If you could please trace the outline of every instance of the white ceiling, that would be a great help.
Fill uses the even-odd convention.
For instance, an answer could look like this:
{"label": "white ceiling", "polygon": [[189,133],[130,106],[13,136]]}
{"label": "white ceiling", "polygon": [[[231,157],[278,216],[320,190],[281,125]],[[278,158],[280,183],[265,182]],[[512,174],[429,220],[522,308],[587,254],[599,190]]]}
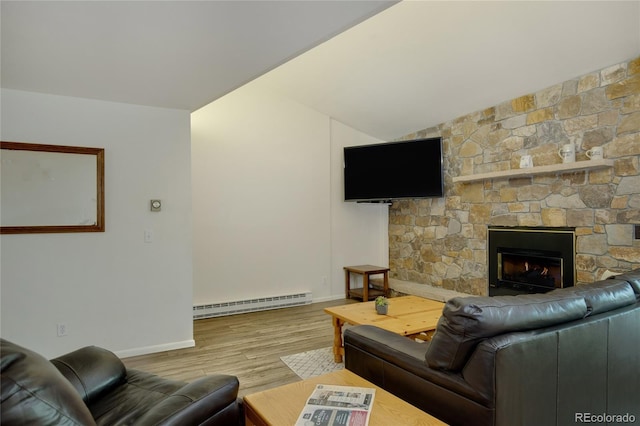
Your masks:
{"label": "white ceiling", "polygon": [[161,107],[195,110],[391,5],[393,1],[218,1],[214,0],[194,1],[1,1],[1,45],[2,87],[21,90]]}
{"label": "white ceiling", "polygon": [[252,83],[266,86],[377,138],[389,140],[640,55],[640,1],[405,1],[400,3],[364,1],[163,1],[114,2],[1,1],[2,87],[22,90],[162,107],[195,110],[261,75]]}

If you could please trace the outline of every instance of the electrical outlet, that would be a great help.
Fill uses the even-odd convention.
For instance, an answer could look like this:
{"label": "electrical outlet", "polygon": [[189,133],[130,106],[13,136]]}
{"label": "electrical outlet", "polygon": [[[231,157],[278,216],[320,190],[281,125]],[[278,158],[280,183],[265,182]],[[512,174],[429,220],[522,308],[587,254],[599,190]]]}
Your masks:
{"label": "electrical outlet", "polygon": [[68,332],[67,324],[65,323],[58,323],[57,326],[57,336],[60,337],[67,336]]}

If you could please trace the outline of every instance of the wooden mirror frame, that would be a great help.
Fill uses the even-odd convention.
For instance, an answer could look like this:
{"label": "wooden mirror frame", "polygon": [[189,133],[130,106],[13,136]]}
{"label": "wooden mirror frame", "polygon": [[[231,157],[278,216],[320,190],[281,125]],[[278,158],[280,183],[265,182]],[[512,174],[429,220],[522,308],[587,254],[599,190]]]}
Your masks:
{"label": "wooden mirror frame", "polygon": [[96,158],[96,197],[97,201],[95,222],[90,225],[71,225],[65,224],[55,225],[48,225],[36,224],[24,226],[0,226],[0,234],[20,234],[43,233],[61,233],[84,232],[104,232],[105,228],[104,209],[104,148],[98,148],[52,145],[12,142],[0,141],[0,150],[16,150],[42,152],[48,152],[68,154],[75,154],[94,155]]}

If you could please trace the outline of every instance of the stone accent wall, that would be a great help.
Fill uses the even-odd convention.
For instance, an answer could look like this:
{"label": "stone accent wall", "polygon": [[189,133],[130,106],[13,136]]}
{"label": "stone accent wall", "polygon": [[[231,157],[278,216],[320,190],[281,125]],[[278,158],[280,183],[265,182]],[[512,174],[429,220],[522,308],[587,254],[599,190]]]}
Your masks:
{"label": "stone accent wall", "polygon": [[[640,267],[640,241],[633,238],[635,224],[640,224],[640,57],[553,86],[406,136],[402,140],[438,136],[443,138],[445,178],[445,197],[438,199],[416,199],[395,201],[390,208],[389,239],[391,277],[478,295],[487,294],[487,229],[489,225],[514,226],[576,227],[577,239],[576,267],[578,284],[599,280],[605,270],[622,271]],[[500,178],[468,183],[452,183],[452,177],[518,168],[521,155],[532,155],[535,166],[556,164],[562,162],[556,151],[567,142],[576,143],[576,161],[588,161],[585,152],[593,146],[604,146],[605,158],[614,160],[614,168],[566,173],[556,173],[514,178]]]}

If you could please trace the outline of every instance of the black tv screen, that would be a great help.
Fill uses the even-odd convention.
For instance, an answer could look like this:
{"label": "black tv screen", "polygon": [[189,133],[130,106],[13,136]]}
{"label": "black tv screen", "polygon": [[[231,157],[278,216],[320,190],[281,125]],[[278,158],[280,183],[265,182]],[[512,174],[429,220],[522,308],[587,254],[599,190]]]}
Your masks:
{"label": "black tv screen", "polygon": [[431,138],[406,141],[348,147],[344,147],[344,191],[345,201],[388,201],[405,198],[419,198],[442,197],[444,193],[443,184],[442,153],[442,143],[441,138]]}

